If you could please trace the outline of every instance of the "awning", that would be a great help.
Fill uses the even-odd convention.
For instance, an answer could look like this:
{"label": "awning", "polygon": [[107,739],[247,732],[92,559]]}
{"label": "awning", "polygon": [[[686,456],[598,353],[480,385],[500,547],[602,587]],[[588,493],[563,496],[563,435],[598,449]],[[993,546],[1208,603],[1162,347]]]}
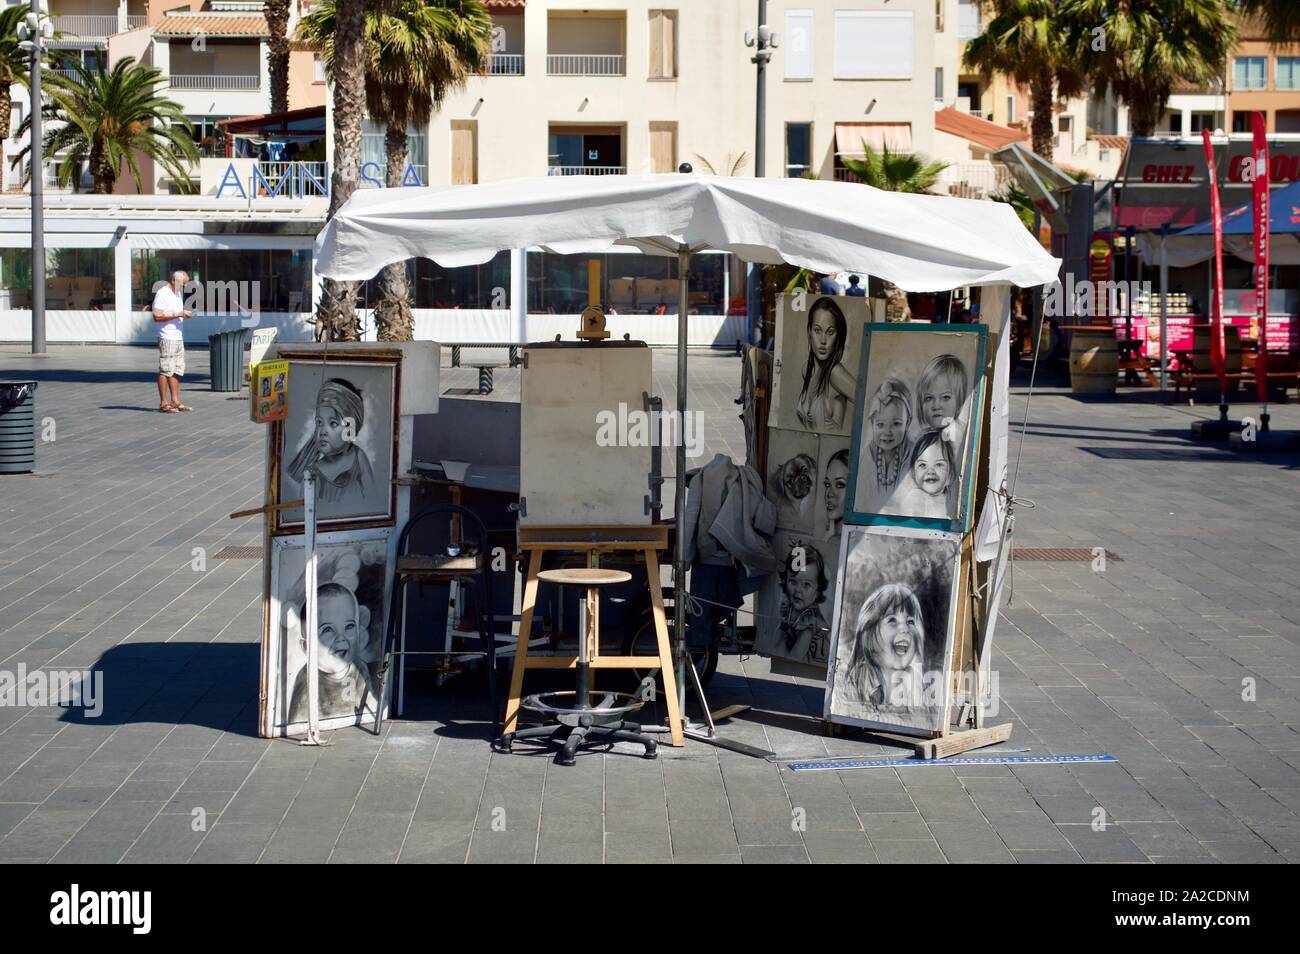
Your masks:
{"label": "awning", "polygon": [[980,147],[991,151],[1000,149],[1012,143],[1026,141],[1030,138],[1027,133],[974,116],[951,107],[946,107],[934,113],[934,123],[935,129],[964,139]]}
{"label": "awning", "polygon": [[881,152],[886,145],[891,153],[910,153],[913,149],[910,123],[837,123],[835,127],[836,139],[836,153],[843,156],[856,157],[864,156],[868,146],[875,152]]}
{"label": "awning", "polygon": [[203,36],[214,38],[265,38],[271,35],[264,15],[237,15],[209,12],[199,13],[169,14],[163,17],[155,27],[154,34],[161,37],[180,37]]}
{"label": "awning", "polygon": [[1018,143],[1012,143],[994,152],[994,158],[1005,165],[1018,185],[1028,194],[1035,207],[1048,223],[1054,233],[1063,234],[1068,230],[1068,222],[1055,195],[1056,190],[1069,189],[1076,181],[1054,165]]}

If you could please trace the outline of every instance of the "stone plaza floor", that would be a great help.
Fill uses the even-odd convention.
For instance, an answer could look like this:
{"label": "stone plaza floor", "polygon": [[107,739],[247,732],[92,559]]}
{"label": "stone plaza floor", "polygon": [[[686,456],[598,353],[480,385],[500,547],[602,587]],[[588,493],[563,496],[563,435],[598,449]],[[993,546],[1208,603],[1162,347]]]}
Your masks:
{"label": "stone plaza floor", "polygon": [[[333,732],[323,748],[257,738],[262,561],[214,558],[223,547],[260,545],[260,519],[229,520],[229,512],[261,504],[264,433],[247,419],[245,397],[209,391],[206,350],[190,350],[183,395],[194,414],[158,415],[152,348],[54,346],[44,359],[0,346],[0,379],[38,379],[37,416],[53,423],[53,441],[40,443],[35,475],[0,477],[0,671],[92,668],[104,673],[106,707],[99,719],[56,707],[0,706],[0,862],[1286,862],[1300,859],[1300,455],[1247,456],[1189,440],[1190,422],[1216,413],[1211,404],[1163,405],[1139,390],[1111,400],[1081,401],[1055,381],[1035,389],[1020,469],[1018,547],[1103,547],[1112,556],[1099,573],[1090,562],[1016,561],[993,652],[1003,719],[1015,723],[1009,747],[1031,755],[1110,753],[1117,763],[883,768],[805,773],[694,741],[651,762],[620,751],[582,755],[571,769],[540,756],[494,754],[488,746],[478,679],[461,678],[426,693],[377,737],[359,728]],[[822,686],[772,673],[762,657],[725,656],[708,695],[714,706],[745,702],[776,715],[731,719],[723,734],[786,755],[886,753],[858,739],[818,734]],[[706,414],[706,450],[744,459],[737,412],[740,362],[729,353],[692,352],[691,405]],[[671,408],[674,353],[655,353],[656,381]],[[1274,428],[1300,429],[1300,406],[1274,406]],[[1023,417],[1027,378],[1019,373],[1013,386],[1013,420]],[[473,372],[447,371],[442,385],[469,384]],[[498,387],[518,389],[517,377],[498,371]]]}

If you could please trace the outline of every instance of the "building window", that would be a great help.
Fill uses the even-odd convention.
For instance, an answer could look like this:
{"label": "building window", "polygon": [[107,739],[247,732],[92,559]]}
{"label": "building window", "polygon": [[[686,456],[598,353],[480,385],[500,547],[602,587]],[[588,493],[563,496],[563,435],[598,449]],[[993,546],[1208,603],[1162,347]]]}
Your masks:
{"label": "building window", "polygon": [[1016,112],[1016,97],[1013,95],[1007,95],[1007,124],[1014,123],[1017,121]]}
{"label": "building window", "polygon": [[[528,312],[536,314],[578,314],[588,305],[588,263],[594,257],[600,262],[600,302],[617,314],[677,315],[680,291],[676,257],[620,253],[596,255],[584,254],[563,255],[547,252],[529,252],[527,258],[528,290],[527,294]],[[689,314],[723,315],[729,255],[716,252],[691,255],[688,294]],[[502,285],[508,288],[508,273]]]}
{"label": "building window", "polygon": [[814,75],[813,50],[813,11],[808,9],[792,9],[785,12],[785,35],[782,39],[785,50],[784,62],[785,80],[811,80]]}
{"label": "building window", "polygon": [[[360,187],[378,188],[385,182],[387,167],[386,134],[385,127],[366,117],[363,121],[361,180]],[[404,185],[425,185],[429,182],[427,160],[427,135],[423,132],[418,132],[412,127],[408,127],[407,154],[408,169],[403,170]]]}
{"label": "building window", "polygon": [[934,73],[934,98],[938,103],[944,100],[944,73],[942,67],[936,67]]}
{"label": "building window", "polygon": [[1300,89],[1300,57],[1294,56],[1279,56],[1276,60],[1275,85],[1277,90],[1295,90]]}
{"label": "building window", "polygon": [[[309,312],[312,308],[312,255],[309,249],[226,249],[220,250],[166,249],[138,249],[132,251],[132,299],[134,308],[141,309],[152,302],[154,287],[177,270],[185,270],[196,283],[238,283],[227,292],[213,291],[213,295],[228,294],[227,308],[256,308],[264,312]],[[258,299],[255,303],[251,298],[255,290]]]}
{"label": "building window", "polygon": [[[503,306],[498,290],[510,288],[510,252],[498,252],[491,261],[482,264],[460,267],[443,267],[429,259],[421,258],[407,260],[407,275],[412,298],[412,307],[416,309],[495,309]],[[377,278],[365,282],[363,293],[367,308],[374,308],[378,303],[381,291]]]}
{"label": "building window", "polygon": [[786,177],[800,177],[811,171],[811,123],[786,123]]}
{"label": "building window", "polygon": [[1182,112],[1175,111],[1170,113],[1169,120],[1169,132],[1177,134],[1181,134],[1183,130],[1182,127]]}
{"label": "building window", "polygon": [[936,32],[940,33],[944,32],[945,26],[944,9],[946,0],[935,0],[935,28]]}
{"label": "building window", "polygon": [[672,79],[677,77],[676,48],[676,18],[677,14],[675,10],[650,10],[649,15],[649,79]]}
{"label": "building window", "polygon": [[836,11],[834,27],[834,78],[839,79],[911,79],[913,75],[914,41],[914,17],[912,12]]}
{"label": "building window", "polygon": [[1191,112],[1190,125],[1190,132],[1194,134],[1200,134],[1205,128],[1213,132],[1215,129],[1215,112]]}
{"label": "building window", "polygon": [[1266,57],[1238,57],[1234,59],[1233,87],[1237,90],[1261,90],[1266,89]]}
{"label": "building window", "polygon": [[327,78],[325,64],[321,56],[317,53],[314,57],[314,78],[315,82],[326,82]]}
{"label": "building window", "polygon": [[1252,131],[1250,111],[1235,111],[1232,116],[1232,133],[1249,133]]}
{"label": "building window", "polygon": [[964,40],[973,39],[981,34],[980,5],[978,0],[960,0],[959,5],[958,40]]}

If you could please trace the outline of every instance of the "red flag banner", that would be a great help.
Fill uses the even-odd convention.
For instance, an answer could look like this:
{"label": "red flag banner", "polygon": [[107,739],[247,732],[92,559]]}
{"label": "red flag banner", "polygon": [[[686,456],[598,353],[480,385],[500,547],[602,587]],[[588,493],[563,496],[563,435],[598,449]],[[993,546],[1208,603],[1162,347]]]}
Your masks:
{"label": "red flag banner", "polygon": [[1258,401],[1267,403],[1267,325],[1268,309],[1269,225],[1270,221],[1269,190],[1270,183],[1269,156],[1264,112],[1253,112],[1252,118],[1254,174],[1253,183],[1253,211],[1257,336],[1256,382]]}
{"label": "red flag banner", "polygon": [[1203,127],[1202,134],[1207,167],[1214,235],[1214,288],[1211,309],[1210,360],[1219,381],[1221,396],[1226,400],[1227,388],[1225,352],[1223,322],[1222,212],[1217,184],[1217,176],[1214,152],[1209,129]]}

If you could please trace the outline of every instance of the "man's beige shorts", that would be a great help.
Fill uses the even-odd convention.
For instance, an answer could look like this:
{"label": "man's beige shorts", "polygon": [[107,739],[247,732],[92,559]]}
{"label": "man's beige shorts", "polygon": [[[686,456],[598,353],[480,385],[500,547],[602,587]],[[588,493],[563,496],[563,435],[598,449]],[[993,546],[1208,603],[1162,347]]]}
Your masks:
{"label": "man's beige shorts", "polygon": [[165,339],[159,339],[158,343],[159,351],[159,374],[181,377],[185,370],[185,357],[184,344],[183,340]]}

